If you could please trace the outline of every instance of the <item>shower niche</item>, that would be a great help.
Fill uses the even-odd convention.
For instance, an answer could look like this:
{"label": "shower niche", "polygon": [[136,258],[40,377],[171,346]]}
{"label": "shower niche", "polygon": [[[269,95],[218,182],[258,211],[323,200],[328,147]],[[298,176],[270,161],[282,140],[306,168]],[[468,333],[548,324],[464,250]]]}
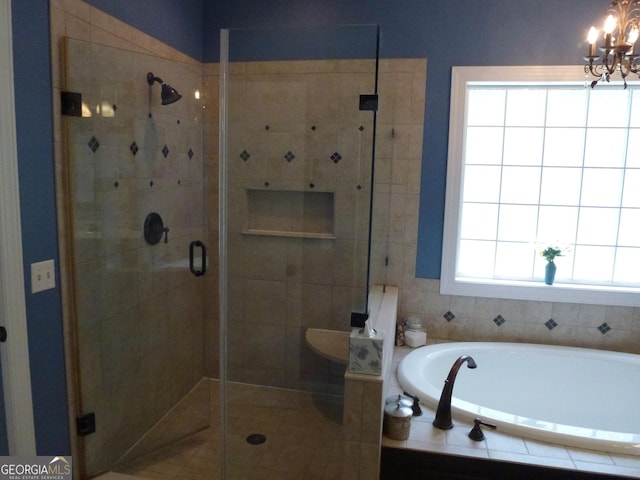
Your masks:
{"label": "shower niche", "polygon": [[264,190],[246,189],[246,216],[244,234],[284,237],[327,239],[336,239],[334,224],[335,201],[333,192],[276,190]]}

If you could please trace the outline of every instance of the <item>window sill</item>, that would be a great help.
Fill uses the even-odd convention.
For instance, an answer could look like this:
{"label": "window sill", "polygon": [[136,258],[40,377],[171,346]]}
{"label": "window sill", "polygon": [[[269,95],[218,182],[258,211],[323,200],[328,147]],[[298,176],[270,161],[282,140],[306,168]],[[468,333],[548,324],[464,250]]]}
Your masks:
{"label": "window sill", "polygon": [[552,285],[547,285],[543,282],[505,281],[485,279],[459,278],[447,281],[443,277],[440,284],[440,293],[444,295],[450,295],[484,297],[508,299],[589,304],[600,305],[631,306],[636,307],[640,306],[640,288],[602,287],[587,285],[568,284],[559,282]]}

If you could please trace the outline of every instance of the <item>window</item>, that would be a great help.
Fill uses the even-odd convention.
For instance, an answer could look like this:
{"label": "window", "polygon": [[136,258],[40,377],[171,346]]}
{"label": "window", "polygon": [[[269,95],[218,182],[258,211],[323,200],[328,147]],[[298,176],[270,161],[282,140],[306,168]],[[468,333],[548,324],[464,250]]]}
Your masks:
{"label": "window", "polygon": [[[453,72],[446,204],[441,283],[441,293],[448,294],[619,305],[640,305],[640,89],[624,88],[619,84],[599,85],[594,89],[586,88],[582,66],[570,67],[455,67]],[[563,255],[555,260],[557,271],[553,287],[544,284],[545,259],[538,252],[546,246],[562,247]]]}

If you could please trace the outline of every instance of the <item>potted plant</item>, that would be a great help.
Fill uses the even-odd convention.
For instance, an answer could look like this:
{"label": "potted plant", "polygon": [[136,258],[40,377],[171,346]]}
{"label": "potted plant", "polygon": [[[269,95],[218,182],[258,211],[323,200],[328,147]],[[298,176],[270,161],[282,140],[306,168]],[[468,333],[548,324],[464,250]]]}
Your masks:
{"label": "potted plant", "polygon": [[563,255],[563,249],[559,247],[549,246],[540,251],[540,255],[544,257],[548,262],[545,268],[545,284],[552,285],[554,281],[556,270],[556,266],[554,262],[555,258]]}

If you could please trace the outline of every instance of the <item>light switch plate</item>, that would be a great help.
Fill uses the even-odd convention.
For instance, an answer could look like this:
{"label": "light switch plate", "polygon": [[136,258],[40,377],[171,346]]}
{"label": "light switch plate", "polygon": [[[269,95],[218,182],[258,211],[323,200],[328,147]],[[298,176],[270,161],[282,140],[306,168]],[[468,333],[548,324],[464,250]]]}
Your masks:
{"label": "light switch plate", "polygon": [[50,260],[44,261],[31,264],[31,273],[32,293],[36,293],[42,291],[55,288],[55,274],[54,270],[55,266],[53,258]]}

